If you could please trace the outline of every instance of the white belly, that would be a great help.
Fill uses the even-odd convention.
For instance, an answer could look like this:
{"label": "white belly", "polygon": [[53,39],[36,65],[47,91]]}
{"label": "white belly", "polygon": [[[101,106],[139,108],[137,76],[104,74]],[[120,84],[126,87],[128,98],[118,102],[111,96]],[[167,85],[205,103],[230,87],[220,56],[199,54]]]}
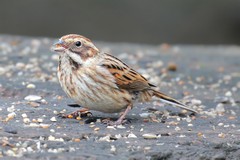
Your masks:
{"label": "white belly", "polygon": [[[106,78],[100,77],[97,73],[92,73],[92,70],[85,69],[84,72],[86,73],[79,72],[77,75],[79,76],[75,76],[69,74],[69,73],[73,73],[68,71],[64,73],[66,75],[65,78],[61,78],[61,75],[58,71],[58,76],[61,86],[68,96],[73,99],[80,105],[85,108],[87,108],[91,110],[94,110],[108,113],[112,113],[119,112],[126,108],[128,104],[132,102],[132,97],[127,91],[121,90],[117,87],[114,80],[108,78],[113,78],[112,74],[106,76],[112,76]],[[97,83],[92,77],[86,76],[89,73],[87,72],[91,72],[91,74],[95,74],[94,78],[96,78],[96,76],[99,76]],[[104,69],[103,71],[100,72],[104,72]]]}

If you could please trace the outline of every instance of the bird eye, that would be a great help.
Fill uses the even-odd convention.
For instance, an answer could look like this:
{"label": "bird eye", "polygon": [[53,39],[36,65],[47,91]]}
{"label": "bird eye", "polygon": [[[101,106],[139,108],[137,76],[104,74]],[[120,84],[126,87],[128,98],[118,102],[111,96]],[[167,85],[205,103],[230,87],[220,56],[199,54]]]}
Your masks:
{"label": "bird eye", "polygon": [[78,47],[81,46],[81,42],[79,41],[78,41],[74,44]]}

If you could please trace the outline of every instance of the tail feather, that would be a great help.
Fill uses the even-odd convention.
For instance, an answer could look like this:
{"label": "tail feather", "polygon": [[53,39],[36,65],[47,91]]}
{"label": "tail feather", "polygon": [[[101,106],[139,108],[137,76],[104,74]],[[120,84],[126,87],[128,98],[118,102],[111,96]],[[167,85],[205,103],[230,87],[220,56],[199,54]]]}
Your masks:
{"label": "tail feather", "polygon": [[166,103],[174,105],[186,110],[196,113],[198,112],[194,110],[190,108],[189,108],[184,104],[166,95],[165,94],[158,91],[155,91],[154,89],[153,95],[159,98],[160,98],[160,100]]}

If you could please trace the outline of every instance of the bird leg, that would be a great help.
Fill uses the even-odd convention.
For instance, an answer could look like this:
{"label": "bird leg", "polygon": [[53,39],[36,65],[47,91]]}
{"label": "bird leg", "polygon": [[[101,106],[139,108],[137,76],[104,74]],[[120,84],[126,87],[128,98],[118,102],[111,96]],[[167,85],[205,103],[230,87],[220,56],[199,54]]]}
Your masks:
{"label": "bird leg", "polygon": [[132,108],[132,104],[129,104],[126,109],[123,113],[118,119],[117,121],[112,121],[108,122],[108,125],[120,125],[124,123],[124,119],[127,114]]}

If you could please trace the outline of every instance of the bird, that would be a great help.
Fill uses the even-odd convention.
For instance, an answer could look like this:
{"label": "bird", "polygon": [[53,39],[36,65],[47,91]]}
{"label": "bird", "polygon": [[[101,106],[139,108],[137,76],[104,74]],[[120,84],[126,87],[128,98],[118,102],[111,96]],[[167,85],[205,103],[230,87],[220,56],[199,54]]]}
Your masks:
{"label": "bird", "polygon": [[[116,125],[123,124],[126,115],[133,107],[135,103],[151,101],[152,97],[156,97],[165,103],[171,104],[191,112],[198,113],[179,101],[161,92],[156,90],[156,86],[152,84],[142,75],[116,57],[108,53],[103,52],[98,49],[91,40],[81,35],[75,34],[69,34],[61,37],[57,43],[52,46],[52,50],[59,53],[59,59],[57,73],[58,79],[61,86],[65,93],[79,105],[85,107],[80,112],[92,110],[108,113],[118,113],[124,111],[117,120],[111,123],[111,125]],[[68,115],[74,115],[77,111]]]}

